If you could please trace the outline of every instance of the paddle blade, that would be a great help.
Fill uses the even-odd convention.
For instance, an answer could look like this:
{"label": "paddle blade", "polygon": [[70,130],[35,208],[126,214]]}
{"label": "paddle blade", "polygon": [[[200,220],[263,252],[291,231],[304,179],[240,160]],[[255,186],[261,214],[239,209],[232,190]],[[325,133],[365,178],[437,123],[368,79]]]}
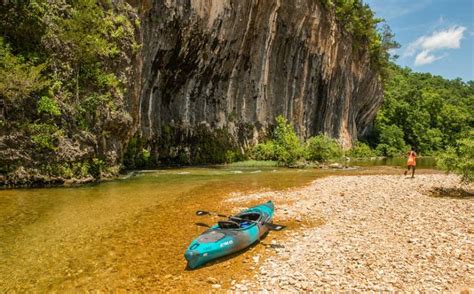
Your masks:
{"label": "paddle blade", "polygon": [[200,216],[209,215],[210,215],[210,213],[206,211],[202,211],[198,210],[197,212],[196,210],[196,215]]}
{"label": "paddle blade", "polygon": [[271,230],[276,231],[280,231],[286,228],[286,226],[277,224],[269,223],[264,224]]}
{"label": "paddle blade", "polygon": [[210,226],[204,223],[202,223],[198,222],[200,223],[195,223],[195,225],[203,227],[210,228]]}

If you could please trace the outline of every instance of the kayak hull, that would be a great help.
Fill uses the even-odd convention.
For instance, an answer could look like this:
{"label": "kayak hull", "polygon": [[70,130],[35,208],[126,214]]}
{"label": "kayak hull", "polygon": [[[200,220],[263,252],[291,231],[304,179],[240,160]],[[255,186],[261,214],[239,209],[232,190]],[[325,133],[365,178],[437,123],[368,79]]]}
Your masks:
{"label": "kayak hull", "polygon": [[257,221],[252,221],[249,226],[229,229],[224,229],[216,225],[205,231],[191,242],[184,255],[188,263],[188,267],[193,269],[202,265],[208,262],[239,251],[248,247],[260,239],[268,230],[266,223],[271,223],[274,210],[274,204],[270,201],[263,204],[247,209],[236,215],[236,217],[252,214],[259,214],[260,216]]}

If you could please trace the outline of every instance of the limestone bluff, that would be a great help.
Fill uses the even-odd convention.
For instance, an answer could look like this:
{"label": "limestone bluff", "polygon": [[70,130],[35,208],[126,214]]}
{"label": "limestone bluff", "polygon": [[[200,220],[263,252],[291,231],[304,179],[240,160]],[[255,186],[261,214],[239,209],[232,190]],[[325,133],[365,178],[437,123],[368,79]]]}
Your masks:
{"label": "limestone bluff", "polygon": [[159,0],[140,3],[142,26],[141,36],[143,45],[137,71],[137,88],[130,100],[130,112],[134,120],[133,134],[141,139],[157,160],[185,157],[190,161],[205,162],[197,149],[213,152],[212,148],[203,147],[203,140],[215,140],[216,144],[244,150],[265,137],[276,116],[282,114],[293,123],[300,137],[305,139],[321,132],[339,139],[345,147],[350,147],[354,139],[367,133],[383,98],[382,84],[379,72],[371,66],[367,50],[355,50],[351,35],[344,31],[333,13],[316,0]]}
{"label": "limestone bluff", "polygon": [[[115,175],[124,167],[130,169],[156,166],[162,164],[204,164],[225,162],[227,150],[241,154],[268,136],[278,115],[282,115],[292,122],[302,140],[322,132],[339,139],[347,149],[356,138],[367,134],[383,97],[380,71],[372,63],[367,45],[353,41],[352,35],[344,29],[344,20],[337,19],[334,10],[325,7],[326,0],[126,0],[114,0],[106,15],[114,14],[118,24],[130,23],[131,36],[117,39],[110,35],[102,36],[104,44],[115,39],[119,54],[107,57],[94,57],[104,65],[112,65],[107,73],[121,80],[124,90],[99,93],[93,79],[88,78],[87,71],[73,68],[77,57],[67,54],[76,44],[55,31],[57,18],[64,26],[62,9],[71,14],[72,6],[59,2],[43,2],[45,7],[59,5],[57,10],[48,10],[55,16],[39,14],[39,20],[50,25],[48,35],[41,29],[34,52],[45,52],[50,65],[44,74],[47,79],[57,80],[60,94],[51,94],[61,111],[59,116],[38,113],[37,98],[29,95],[16,108],[10,107],[4,125],[0,130],[0,185],[8,186],[56,184],[91,181]],[[27,3],[24,10],[14,5],[6,12],[23,17]],[[98,100],[98,94],[111,94],[107,103]],[[80,37],[88,36],[89,28],[85,28]],[[87,110],[91,101],[100,105]],[[12,24],[11,31],[13,38],[18,33]]]}

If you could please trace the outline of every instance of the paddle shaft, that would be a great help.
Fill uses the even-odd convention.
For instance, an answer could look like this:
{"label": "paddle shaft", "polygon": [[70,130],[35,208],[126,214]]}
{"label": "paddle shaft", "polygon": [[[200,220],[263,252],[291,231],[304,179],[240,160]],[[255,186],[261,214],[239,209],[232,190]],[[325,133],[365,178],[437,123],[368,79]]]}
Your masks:
{"label": "paddle shaft", "polygon": [[[200,216],[205,215],[218,215],[216,216],[232,219],[232,218],[235,219],[259,224],[258,223],[260,222],[251,220],[241,218],[234,216],[229,216],[217,213],[218,212],[202,211],[197,211],[196,214]],[[266,226],[270,229],[275,230],[279,230],[277,231],[284,229],[286,226],[270,223],[264,223],[262,224]]]}

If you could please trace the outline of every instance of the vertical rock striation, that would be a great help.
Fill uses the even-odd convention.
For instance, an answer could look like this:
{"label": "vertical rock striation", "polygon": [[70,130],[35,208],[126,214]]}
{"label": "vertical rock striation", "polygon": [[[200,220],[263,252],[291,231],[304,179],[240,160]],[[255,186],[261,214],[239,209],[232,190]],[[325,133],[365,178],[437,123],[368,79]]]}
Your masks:
{"label": "vertical rock striation", "polygon": [[282,114],[291,121],[302,138],[307,138],[319,133],[324,133],[337,138],[347,147],[359,136],[366,133],[382,101],[382,87],[378,71],[371,68],[368,53],[363,50],[353,50],[354,44],[349,34],[345,33],[336,20],[334,15],[315,0],[155,0],[143,15],[142,20],[143,47],[141,65],[141,92],[131,104],[131,112],[135,120],[136,132],[151,146],[158,157],[178,156],[181,151],[192,161],[192,150],[200,136],[212,136],[218,132],[225,134],[231,145],[243,148],[256,141],[267,133],[277,115]]}

